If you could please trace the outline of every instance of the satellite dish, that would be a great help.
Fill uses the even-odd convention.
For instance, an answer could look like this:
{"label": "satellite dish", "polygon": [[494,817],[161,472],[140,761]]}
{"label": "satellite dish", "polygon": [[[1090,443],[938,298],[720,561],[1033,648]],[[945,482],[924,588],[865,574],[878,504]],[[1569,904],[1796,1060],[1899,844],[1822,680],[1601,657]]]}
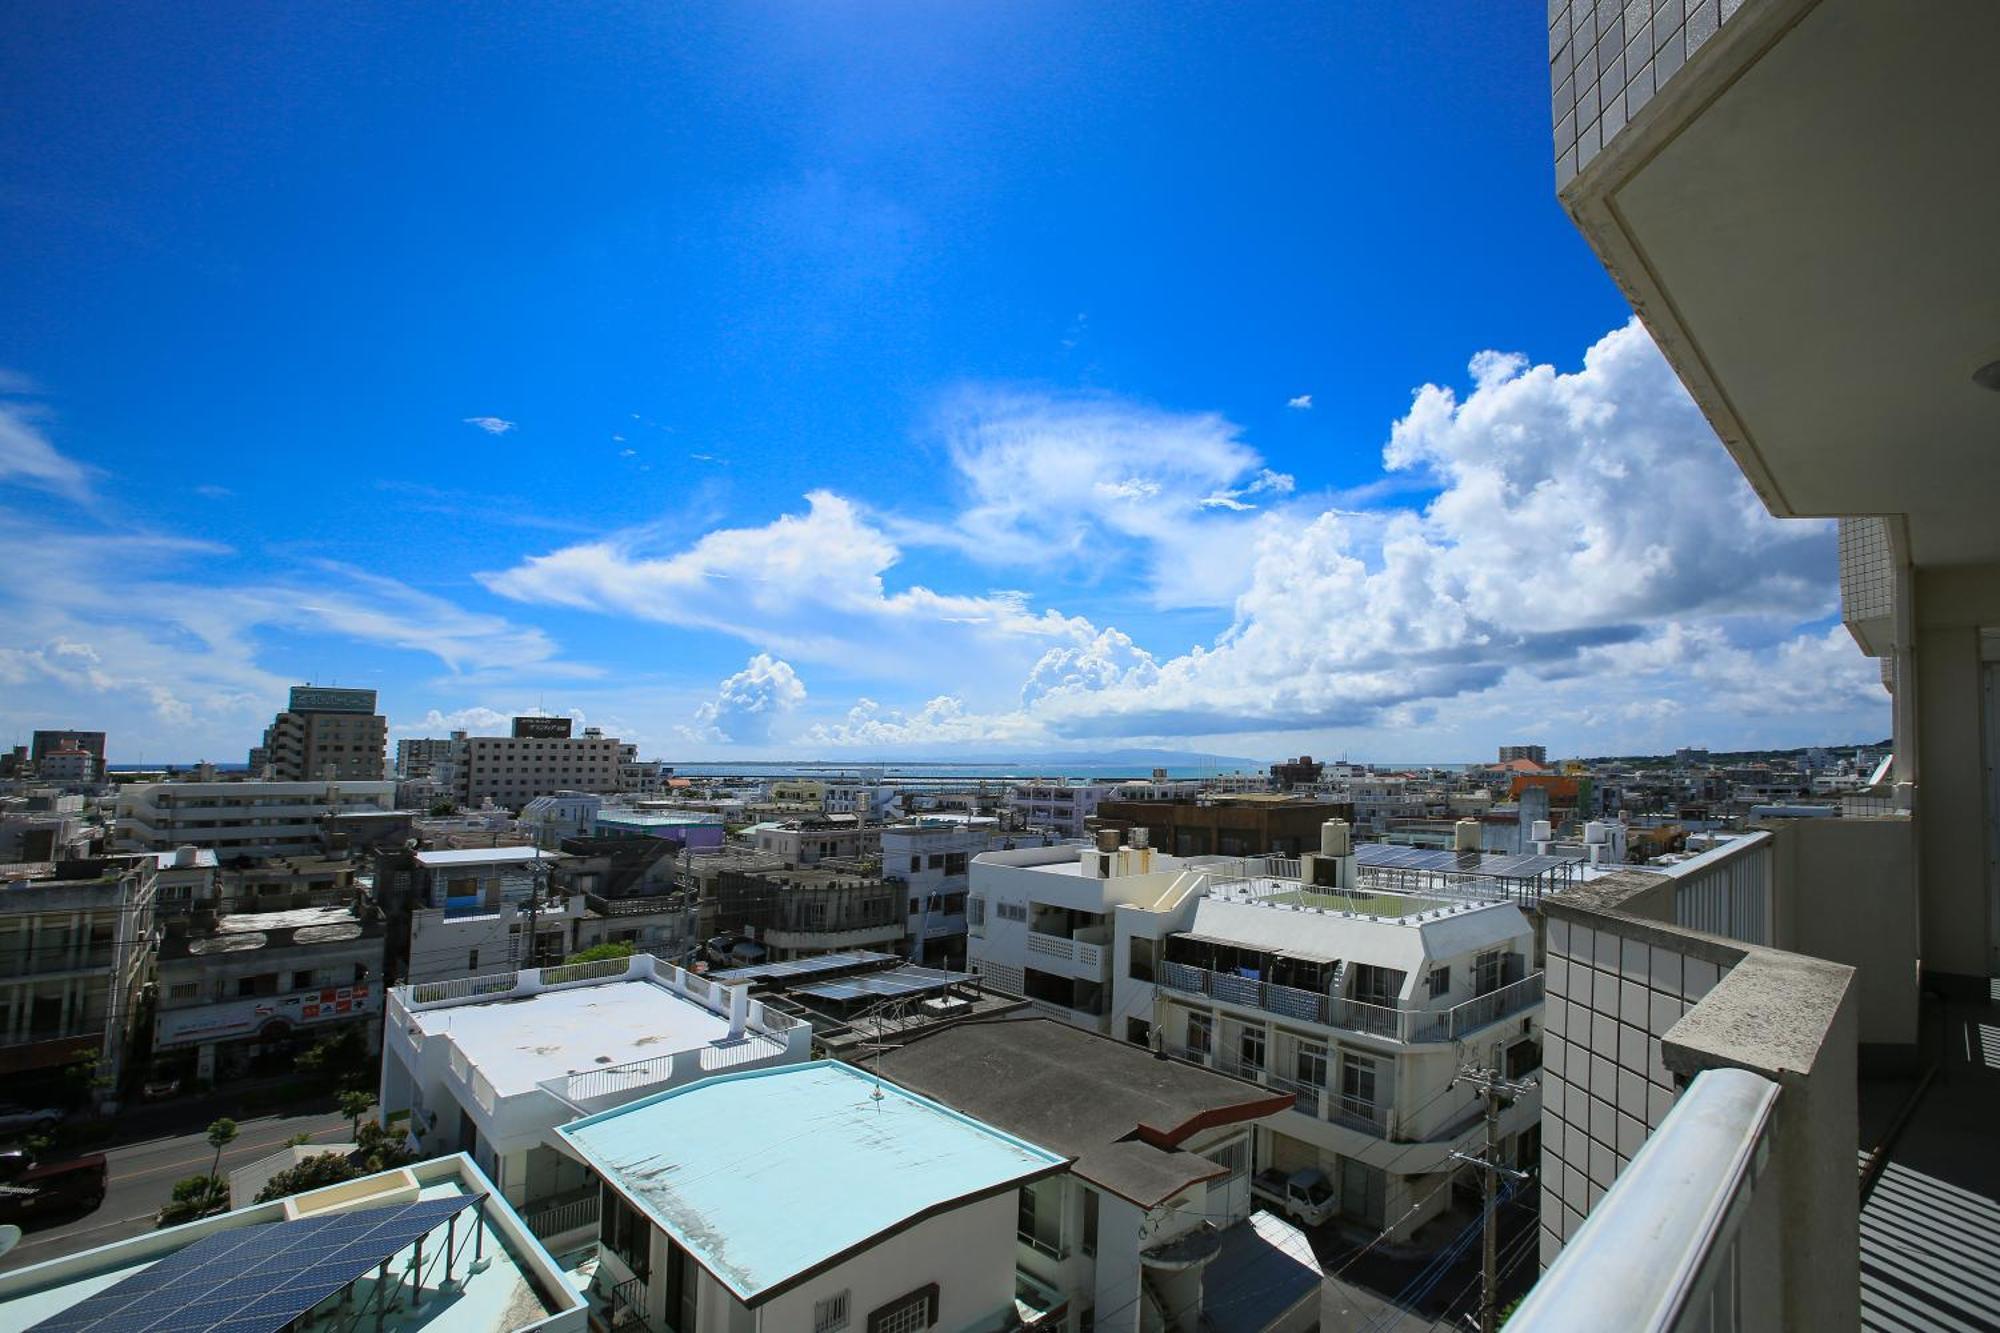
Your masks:
{"label": "satellite dish", "polygon": [[24,1233],[20,1227],[15,1224],[0,1225],[0,1256],[4,1256],[13,1250],[21,1241]]}

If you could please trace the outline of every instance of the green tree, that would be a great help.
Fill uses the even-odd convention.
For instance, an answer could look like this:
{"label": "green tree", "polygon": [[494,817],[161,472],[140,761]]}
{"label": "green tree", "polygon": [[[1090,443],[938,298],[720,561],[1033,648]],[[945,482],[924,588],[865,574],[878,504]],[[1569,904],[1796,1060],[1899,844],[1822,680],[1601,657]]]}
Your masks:
{"label": "green tree", "polygon": [[350,1137],[358,1139],[361,1119],[375,1103],[375,1096],[368,1091],[351,1090],[339,1092],[337,1099],[339,1113],[350,1120],[351,1132]]}
{"label": "green tree", "polygon": [[219,1181],[219,1169],[221,1156],[225,1147],[237,1138],[240,1132],[237,1123],[228,1117],[222,1117],[214,1121],[206,1128],[206,1141],[216,1150],[209,1175],[210,1179]]}
{"label": "green tree", "polygon": [[635,948],[630,943],[616,942],[604,942],[570,954],[564,960],[565,964],[583,963],[606,960],[624,959],[632,956]]}
{"label": "green tree", "polygon": [[451,800],[440,800],[432,805],[429,810],[429,814],[434,817],[447,817],[457,813],[457,806]]}
{"label": "green tree", "polygon": [[319,1154],[272,1176],[257,1196],[255,1202],[268,1202],[294,1194],[354,1179],[363,1174],[363,1169],[343,1153],[329,1152]]}
{"label": "green tree", "polygon": [[157,1214],[156,1225],[161,1228],[178,1225],[227,1211],[229,1205],[227,1188],[212,1174],[185,1177],[174,1184],[170,1201]]}
{"label": "green tree", "polygon": [[400,1135],[384,1128],[372,1119],[362,1123],[356,1136],[358,1148],[356,1155],[367,1172],[383,1171],[411,1164],[420,1159],[419,1155],[406,1150]]}

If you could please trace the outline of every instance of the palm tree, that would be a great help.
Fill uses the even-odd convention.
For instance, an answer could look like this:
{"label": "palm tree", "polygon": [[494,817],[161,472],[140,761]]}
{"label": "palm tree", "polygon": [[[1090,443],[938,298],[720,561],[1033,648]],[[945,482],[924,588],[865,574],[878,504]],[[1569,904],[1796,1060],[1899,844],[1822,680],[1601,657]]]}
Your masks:
{"label": "palm tree", "polygon": [[225,1147],[239,1136],[239,1127],[233,1119],[225,1117],[216,1120],[207,1127],[206,1138],[208,1142],[216,1151],[209,1176],[211,1180],[219,1182],[219,1170],[220,1158]]}
{"label": "palm tree", "polygon": [[366,1091],[342,1091],[337,1098],[337,1106],[340,1114],[350,1119],[351,1125],[350,1139],[358,1138],[360,1120],[375,1103],[374,1095]]}

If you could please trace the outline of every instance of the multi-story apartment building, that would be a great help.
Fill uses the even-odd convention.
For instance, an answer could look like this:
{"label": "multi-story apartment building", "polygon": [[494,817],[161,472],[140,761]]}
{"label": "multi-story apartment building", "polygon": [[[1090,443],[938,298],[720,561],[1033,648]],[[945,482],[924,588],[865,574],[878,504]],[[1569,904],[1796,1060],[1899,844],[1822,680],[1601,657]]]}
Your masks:
{"label": "multi-story apartment building", "polygon": [[1012,824],[1018,827],[1047,829],[1063,837],[1079,837],[1085,834],[1087,821],[1113,790],[1110,783],[1074,783],[1057,779],[1038,779],[1015,784],[1008,793],[1008,808]]}
{"label": "multi-story apartment building", "polygon": [[380,1099],[385,1114],[409,1111],[411,1130],[427,1153],[459,1151],[472,1155],[538,1233],[567,1247],[596,1233],[598,1190],[579,1163],[550,1146],[551,1132],[563,1124],[718,1073],[805,1061],[811,1050],[810,1027],[749,998],[747,988],[720,985],[647,956],[622,960],[489,973],[472,980],[404,985],[390,991]]}
{"label": "multi-story apartment building", "polygon": [[[1283,1172],[1317,1168],[1333,1186],[1343,1218],[1403,1241],[1450,1203],[1447,1182],[1461,1165],[1453,1153],[1484,1149],[1483,1100],[1462,1071],[1470,1063],[1520,1079],[1540,1066],[1543,977],[1534,970],[1534,926],[1516,905],[1472,892],[1434,895],[1377,887],[1345,861],[1347,884],[1304,883],[1292,862],[1211,877],[1203,894],[1118,911],[1113,1005],[1128,1038],[1297,1096],[1293,1109],[1259,1130],[1257,1161]],[[1496,1140],[1507,1165],[1525,1165],[1520,1138],[1539,1124],[1539,1100],[1530,1092],[1513,1099],[1497,1125]]]}
{"label": "multi-story apartment building", "polygon": [[1146,846],[1121,846],[1116,832],[1104,831],[1093,848],[1059,845],[980,854],[972,863],[967,902],[968,966],[1000,989],[1029,998],[1040,1012],[1097,1032],[1112,1033],[1114,915],[1122,904],[1153,903],[1168,894],[1198,892],[1206,874]]}
{"label": "multi-story apartment building", "polygon": [[0,1071],[29,1089],[81,1061],[96,1060],[105,1095],[116,1097],[141,993],[149,972],[156,897],[163,882],[214,874],[214,858],[187,852],[178,857],[109,858],[14,867],[0,881]]}
{"label": "multi-story apartment building", "polygon": [[786,866],[809,867],[829,858],[860,861],[880,854],[881,828],[868,826],[851,815],[759,823],[743,830],[743,837],[756,851],[775,856]]}
{"label": "multi-story apartment building", "polygon": [[384,920],[373,907],[356,902],[275,910],[235,910],[232,900],[195,900],[190,911],[167,916],[158,948],[152,1055],[154,1075],[212,1082],[253,1072],[288,1072],[299,1048],[349,1026],[358,1029],[371,1052],[379,1040],[386,948]]}
{"label": "multi-story apartment building", "polygon": [[1539,767],[1547,767],[1547,755],[1546,746],[1535,744],[1503,745],[1498,747],[1497,762],[1504,765],[1520,760],[1525,760]]}
{"label": "multi-story apartment building", "polygon": [[[2000,149],[1990,135],[1939,135],[1936,126],[1989,122],[2000,12],[1970,0],[1925,7],[1921,21],[1867,0],[1687,0],[1651,10],[1562,3],[1548,9],[1556,187],[1562,203],[1767,509],[1778,516],[1837,517],[1842,620],[1891,688],[1894,770],[1838,818],[1792,819],[1656,874],[1637,869],[1548,901],[1549,1053],[1543,1120],[1542,1280],[1508,1327],[1571,1327],[1580,1308],[1632,1329],[1682,1328],[1712,1319],[1738,1328],[1977,1327],[1994,1320],[1991,1284],[1961,1284],[1949,1256],[1986,1252],[1999,1193],[1959,1127],[1992,1122],[1992,1076],[1975,1035],[2000,1023],[1991,980],[2000,964],[2000,790],[1991,765],[2000,729],[2000,527],[1994,524],[1995,291],[2000,289]],[[1942,1070],[1918,1098],[1880,1089],[1898,1109],[1889,1141],[1855,1081],[1935,1059]],[[1953,998],[1935,1017],[1959,1035],[1919,1057],[1920,993]],[[1868,1163],[1856,1209],[1856,1140]]]}
{"label": "multi-story apartment building", "polygon": [[394,782],[381,780],[331,782],[201,781],[136,784],[119,789],[114,806],[114,836],[120,849],[165,852],[186,844],[214,852],[223,860],[317,853],[324,845],[330,820],[346,814],[393,811]]}
{"label": "multi-story apartment building", "polygon": [[746,937],[761,947],[767,960],[783,960],[858,949],[904,953],[908,926],[906,897],[901,888],[876,874],[822,867],[757,871],[725,868],[715,877],[713,920],[719,932]]}
{"label": "multi-story apartment building", "polygon": [[825,784],[821,804],[822,812],[828,815],[849,815],[870,823],[879,823],[891,817],[896,810],[898,793],[896,787],[879,783],[834,781]]}
{"label": "multi-story apartment building", "polygon": [[29,763],[38,769],[49,755],[68,749],[79,749],[91,755],[96,764],[97,771],[101,776],[106,760],[106,733],[98,731],[60,730],[35,730],[32,735],[29,756]]}
{"label": "multi-story apartment building", "polygon": [[[475,808],[487,800],[517,811],[537,797],[567,790],[604,794],[617,792],[620,779],[620,741],[603,736],[597,728],[587,728],[581,737],[546,735],[532,736],[476,737],[454,732],[451,765],[457,803],[464,808]],[[569,721],[565,719],[525,719],[529,721]]]}
{"label": "multi-story apartment building", "polygon": [[36,776],[39,781],[70,787],[91,785],[102,780],[104,776],[100,762],[93,753],[72,741],[48,752],[36,765]]}
{"label": "multi-story apartment building", "polygon": [[971,858],[988,851],[1045,845],[1053,835],[1028,831],[1004,831],[996,817],[932,816],[886,826],[880,831],[883,876],[900,887],[908,899],[907,936],[913,961],[954,970],[963,969],[966,959],[966,898],[970,883]]}
{"label": "multi-story apartment building", "polygon": [[400,780],[412,780],[430,777],[436,768],[449,762],[453,743],[449,738],[405,738],[397,740],[394,776]]}
{"label": "multi-story apartment building", "polygon": [[1123,836],[1136,827],[1148,831],[1150,845],[1167,854],[1177,856],[1298,856],[1319,846],[1321,826],[1330,819],[1353,820],[1352,806],[1297,796],[1269,794],[1239,794],[1196,800],[1163,801],[1107,800],[1100,804],[1090,822],[1090,830],[1113,829]]}
{"label": "multi-story apartment building", "polygon": [[318,780],[380,780],[386,776],[387,719],[378,713],[375,690],[293,686],[286,710],[277,714],[252,759],[252,774],[283,782]]}
{"label": "multi-story apartment building", "polygon": [[577,926],[587,912],[585,896],[555,884],[558,868],[568,859],[564,853],[535,847],[497,847],[421,850],[403,857],[393,852],[377,860],[376,888],[391,915],[407,921],[407,953],[392,964],[393,975],[413,982],[442,980],[558,963],[575,945]]}
{"label": "multi-story apartment building", "polygon": [[[1410,892],[1355,864],[1344,823],[1334,821],[1317,852],[1302,858],[1180,860],[1102,833],[1099,845],[987,854],[975,861],[969,909],[972,968],[997,986],[1025,995],[1045,1014],[1294,1094],[1298,1105],[1259,1134],[1257,1161],[1282,1170],[1320,1169],[1339,1193],[1341,1215],[1404,1239],[1449,1202],[1440,1186],[1458,1167],[1453,1156],[1482,1131],[1476,1091],[1458,1076],[1469,1059],[1526,1075],[1538,1065],[1543,979],[1534,969],[1534,926],[1516,905],[1473,888]],[[1501,1129],[1508,1151],[1538,1119],[1532,1096],[1507,1111]]]}

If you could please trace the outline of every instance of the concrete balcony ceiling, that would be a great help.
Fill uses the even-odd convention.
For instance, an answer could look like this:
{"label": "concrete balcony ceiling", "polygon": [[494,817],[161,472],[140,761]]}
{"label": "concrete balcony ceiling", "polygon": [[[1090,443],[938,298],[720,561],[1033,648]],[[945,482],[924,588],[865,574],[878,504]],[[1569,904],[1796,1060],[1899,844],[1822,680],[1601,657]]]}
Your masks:
{"label": "concrete balcony ceiling", "polygon": [[2000,560],[2000,528],[1989,516],[2000,485],[2000,393],[1974,381],[1976,370],[2000,360],[2000,140],[1996,127],[1995,71],[2000,69],[2000,7],[1989,0],[1938,0],[1916,8],[1870,0],[1747,0],[1652,93],[1653,65],[1642,70],[1648,98],[1622,126],[1562,189],[1563,200],[1771,511],[1782,516],[1907,514],[1914,562],[1944,566]]}

